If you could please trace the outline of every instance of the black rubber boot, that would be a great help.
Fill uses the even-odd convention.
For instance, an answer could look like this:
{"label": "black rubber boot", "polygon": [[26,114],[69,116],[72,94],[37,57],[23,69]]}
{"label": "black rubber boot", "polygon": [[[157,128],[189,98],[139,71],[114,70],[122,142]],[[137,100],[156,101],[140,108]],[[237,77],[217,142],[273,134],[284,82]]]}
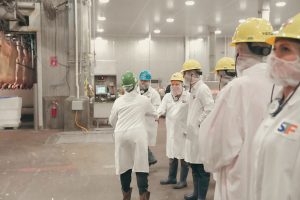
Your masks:
{"label": "black rubber boot", "polygon": [[157,159],[155,157],[153,153],[148,146],[148,160],[149,166],[153,165],[157,163]]}
{"label": "black rubber boot", "polygon": [[141,194],[140,195],[140,200],[149,200],[150,198],[150,192],[148,191],[146,192],[145,192]]}
{"label": "black rubber boot", "polygon": [[172,188],[177,189],[181,189],[185,187],[187,187],[187,183],[186,180],[188,175],[189,167],[187,163],[186,163],[183,159],[179,161],[181,161],[181,166],[180,181]]}
{"label": "black rubber boot", "polygon": [[197,200],[198,195],[198,191],[199,177],[196,171],[192,168],[192,172],[193,182],[194,189],[193,193],[184,195],[184,199],[187,200]]}
{"label": "black rubber boot", "polygon": [[129,188],[131,189],[127,192],[122,191],[123,193],[123,200],[131,200],[131,198],[132,188]]}
{"label": "black rubber boot", "polygon": [[163,185],[172,184],[176,184],[177,182],[176,178],[177,174],[178,164],[178,160],[176,159],[169,159],[169,174],[167,179],[163,180],[160,181],[160,184]]}
{"label": "black rubber boot", "polygon": [[206,198],[207,193],[209,185],[210,177],[210,173],[209,173],[204,170],[204,166],[202,165],[201,164],[199,168],[199,172],[200,178],[199,176],[198,191],[198,199],[196,200],[205,200]]}

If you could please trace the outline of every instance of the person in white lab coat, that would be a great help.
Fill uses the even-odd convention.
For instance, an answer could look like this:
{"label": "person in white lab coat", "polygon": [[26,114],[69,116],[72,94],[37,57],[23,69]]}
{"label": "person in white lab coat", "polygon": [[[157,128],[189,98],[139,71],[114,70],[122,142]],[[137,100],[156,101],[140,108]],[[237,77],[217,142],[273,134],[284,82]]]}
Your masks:
{"label": "person in white lab coat", "polygon": [[238,77],[227,84],[220,92],[216,100],[214,109],[203,122],[200,128],[199,135],[199,140],[200,156],[206,170],[215,173],[216,184],[214,200],[253,200],[248,198],[250,179],[250,166],[251,162],[249,157],[252,147],[253,138],[258,127],[262,121],[270,98],[270,91],[272,87],[271,81],[267,78],[266,73],[267,65],[263,62],[263,58],[271,52],[271,45],[265,43],[266,37],[271,35],[273,30],[271,25],[268,21],[258,18],[250,18],[238,26],[232,39],[232,45],[235,46],[237,55],[236,66]]}
{"label": "person in white lab coat", "polygon": [[157,113],[155,109],[148,98],[140,95],[135,89],[137,81],[133,73],[131,72],[126,72],[122,77],[122,85],[124,88],[125,94],[117,99],[114,103],[112,109],[109,119],[109,123],[115,128],[114,132],[115,144],[115,158],[116,174],[120,175],[120,179],[122,187],[123,196],[123,200],[130,200],[132,190],[130,187],[132,171],[136,172],[137,183],[141,200],[148,200],[150,197],[150,193],[148,190],[148,176],[149,172],[148,157],[148,141],[147,132],[145,127],[146,115],[154,121],[157,119]]}
{"label": "person in white lab coat", "polygon": [[215,70],[219,78],[219,90],[220,90],[225,86],[232,80],[236,77],[235,64],[235,62],[233,58],[229,57],[224,57],[220,59],[219,59],[217,63],[216,62]]}
{"label": "person in white lab coat", "polygon": [[[186,91],[184,91],[183,84],[183,76],[181,72],[177,72],[172,75],[170,79],[171,83],[171,92],[166,94],[163,99],[158,111],[159,116],[166,115],[166,127],[167,131],[166,146],[166,154],[169,159],[169,171],[168,178],[160,181],[160,185],[175,184],[173,189],[180,189],[188,186],[186,181],[189,169],[188,164],[184,160],[185,139],[186,135],[186,124],[187,120],[188,108],[189,93]],[[177,178],[178,160],[181,164],[180,180],[177,184]]]}
{"label": "person in white lab coat", "polygon": [[186,61],[183,65],[182,71],[184,76],[184,84],[189,88],[190,94],[188,111],[187,124],[187,134],[185,146],[185,161],[189,163],[192,169],[192,172],[194,189],[193,193],[184,195],[185,200],[205,200],[207,192],[210,178],[210,174],[205,171],[202,163],[199,156],[199,151],[198,132],[202,122],[213,108],[214,102],[211,92],[207,85],[202,81],[200,76],[203,72],[201,70],[202,66],[197,60],[191,59]]}
{"label": "person in white lab coat", "polygon": [[[150,72],[147,70],[145,70],[140,73],[139,78],[139,85],[137,89],[140,94],[145,96],[149,98],[152,104],[157,110],[160,105],[161,103],[161,99],[159,94],[156,90],[151,87],[151,81],[152,77]],[[156,141],[158,125],[159,124],[152,120],[147,120],[146,125],[146,129],[148,133],[149,146],[154,146],[156,145]],[[155,156],[152,151],[148,147],[148,159],[149,165],[153,165],[157,163],[157,158],[156,160]]]}
{"label": "person in white lab coat", "polygon": [[284,87],[278,94],[271,97],[272,101],[269,108],[269,113],[258,129],[254,141],[253,152],[253,159],[254,181],[252,181],[253,192],[254,196],[250,196],[251,200],[300,200],[300,91],[299,87],[300,83],[300,13],[284,23],[279,31],[280,32],[266,41],[274,45],[274,49],[268,60],[268,73],[274,84]]}

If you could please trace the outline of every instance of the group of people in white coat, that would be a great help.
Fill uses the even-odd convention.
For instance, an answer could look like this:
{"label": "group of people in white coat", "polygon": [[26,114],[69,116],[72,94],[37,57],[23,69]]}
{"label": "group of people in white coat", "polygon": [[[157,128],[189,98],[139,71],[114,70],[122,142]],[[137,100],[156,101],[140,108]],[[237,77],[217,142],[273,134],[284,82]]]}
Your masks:
{"label": "group of people in white coat", "polygon": [[[193,184],[194,188],[192,193],[184,196],[185,200],[205,200],[207,192],[211,173],[216,182],[214,200],[300,200],[300,93],[298,89],[300,84],[300,13],[285,22],[279,31],[274,36],[272,26],[268,21],[258,18],[250,18],[238,26],[232,39],[232,45],[236,50],[236,60],[226,57],[219,60],[216,66],[216,71],[220,78],[220,91],[215,101],[208,86],[201,80],[202,66],[197,60],[187,60],[183,65],[181,72],[174,73],[170,78],[171,86],[171,92],[165,95],[161,103],[154,104],[150,96],[140,95],[146,93],[140,83],[137,88],[137,81],[133,73],[127,72],[122,77],[122,84],[125,91],[125,95],[117,99],[113,107],[110,118],[110,122],[115,128],[115,148],[116,172],[120,177],[123,194],[123,200],[129,200],[131,196],[130,184],[132,171],[136,172],[137,183],[141,200],[149,199],[148,183],[149,165],[157,162],[149,147],[155,145],[157,124],[158,118],[164,114],[166,118],[167,138],[166,143],[166,153],[169,160],[169,173],[167,179],[160,181],[161,185],[173,184],[176,190],[187,186],[186,180],[190,166],[192,170]],[[176,177],[179,162],[181,169],[179,182]],[[147,128],[148,121],[153,124]]]}

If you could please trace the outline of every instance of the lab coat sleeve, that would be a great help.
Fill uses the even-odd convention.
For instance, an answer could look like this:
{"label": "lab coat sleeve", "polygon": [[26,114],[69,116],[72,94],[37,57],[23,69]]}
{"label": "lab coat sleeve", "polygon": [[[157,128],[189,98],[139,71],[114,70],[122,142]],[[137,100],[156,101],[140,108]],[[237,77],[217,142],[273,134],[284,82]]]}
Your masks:
{"label": "lab coat sleeve", "polygon": [[118,102],[117,99],[113,105],[109,118],[109,124],[110,124],[114,127],[115,127],[118,119],[118,115],[117,104]]}
{"label": "lab coat sleeve", "polygon": [[214,106],[214,101],[210,90],[207,85],[202,85],[202,86],[199,93],[199,98],[203,107],[203,111],[200,115],[198,120],[200,125],[203,121],[212,110]]}
{"label": "lab coat sleeve", "polygon": [[154,88],[153,90],[153,97],[152,98],[154,99],[150,100],[153,102],[151,102],[155,108],[157,110],[159,107],[161,103],[161,99],[159,94]]}
{"label": "lab coat sleeve", "polygon": [[146,112],[146,116],[152,116],[156,121],[158,118],[158,114],[156,108],[152,104],[150,100],[151,99],[146,99],[145,106]]}
{"label": "lab coat sleeve", "polygon": [[166,114],[167,110],[167,107],[168,95],[165,95],[163,99],[161,104],[160,105],[158,109],[158,115],[159,117]]}
{"label": "lab coat sleeve", "polygon": [[238,98],[241,92],[237,88],[225,87],[220,93],[217,100],[213,110],[202,123],[199,130],[199,138],[200,158],[203,163],[206,170],[210,172],[214,172],[218,171],[221,167],[225,166],[232,162],[236,157],[240,151],[243,140],[242,141],[241,124],[242,122],[241,117],[241,113],[236,113],[242,110],[241,104],[241,98]]}

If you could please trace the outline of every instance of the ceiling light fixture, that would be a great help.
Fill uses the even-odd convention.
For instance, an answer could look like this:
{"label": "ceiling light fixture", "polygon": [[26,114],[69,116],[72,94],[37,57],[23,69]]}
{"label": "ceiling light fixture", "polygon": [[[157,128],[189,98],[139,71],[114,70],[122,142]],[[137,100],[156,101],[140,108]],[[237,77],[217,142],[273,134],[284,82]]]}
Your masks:
{"label": "ceiling light fixture", "polygon": [[239,19],[239,23],[243,23],[247,21],[244,19]]}
{"label": "ceiling light fixture", "polygon": [[195,3],[195,1],[191,0],[187,0],[186,2],[185,0],[185,5],[189,6],[193,6]]}
{"label": "ceiling light fixture", "polygon": [[175,19],[173,18],[168,18],[167,17],[166,22],[171,23],[173,23]]}
{"label": "ceiling light fixture", "polygon": [[108,2],[111,0],[99,0],[99,3],[104,4],[110,3]]}
{"label": "ceiling light fixture", "polygon": [[104,29],[103,28],[99,28],[98,27],[97,32],[103,33],[104,31]]}
{"label": "ceiling light fixture", "polygon": [[197,29],[199,33],[202,33],[204,30],[203,26],[199,26]]}
{"label": "ceiling light fixture", "polygon": [[159,29],[155,29],[153,32],[156,34],[159,34],[161,31]]}
{"label": "ceiling light fixture", "polygon": [[275,3],[276,7],[284,7],[286,4],[286,2],[282,1],[277,2]]}
{"label": "ceiling light fixture", "polygon": [[102,16],[98,16],[98,20],[101,21],[105,21],[106,19],[106,17]]}
{"label": "ceiling light fixture", "polygon": [[215,29],[215,34],[218,35],[222,33],[222,31],[218,29],[216,31]]}

